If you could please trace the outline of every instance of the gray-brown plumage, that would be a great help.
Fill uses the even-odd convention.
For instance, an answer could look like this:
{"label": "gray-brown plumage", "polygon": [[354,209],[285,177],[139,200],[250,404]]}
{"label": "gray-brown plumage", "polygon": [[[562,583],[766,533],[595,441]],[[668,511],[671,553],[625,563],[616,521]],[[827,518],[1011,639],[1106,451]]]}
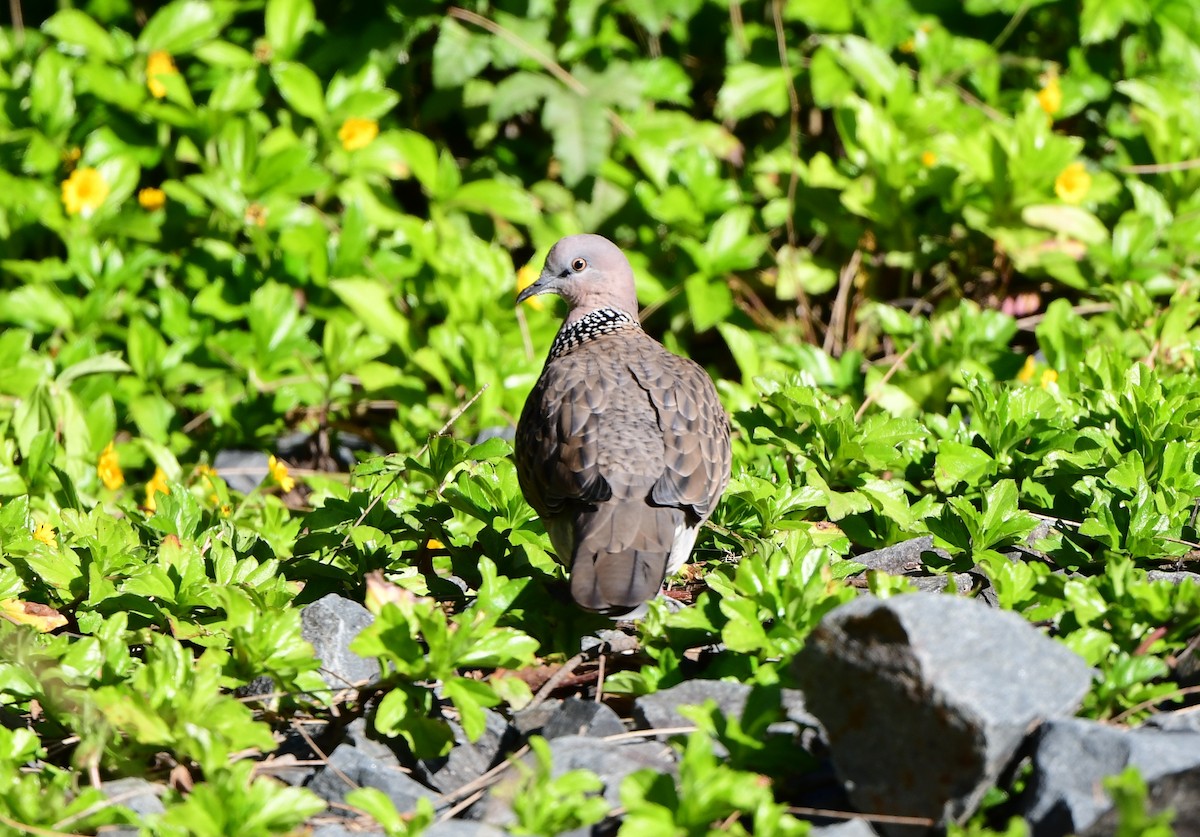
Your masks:
{"label": "gray-brown plumage", "polygon": [[541,375],[528,398],[518,424],[515,444],[518,475],[524,495],[542,519],[560,561],[570,569],[572,598],[583,608],[616,617],[632,618],[643,614],[646,602],[659,591],[666,575],[677,571],[689,557],[699,527],[712,512],[730,477],[729,423],[711,380],[698,364],[670,353],[640,327],[632,268],[618,247],[599,235],[577,235],[561,239],[551,250],[539,279],[518,296],[518,303],[536,294],[555,293],[566,299],[570,311],[555,339]]}

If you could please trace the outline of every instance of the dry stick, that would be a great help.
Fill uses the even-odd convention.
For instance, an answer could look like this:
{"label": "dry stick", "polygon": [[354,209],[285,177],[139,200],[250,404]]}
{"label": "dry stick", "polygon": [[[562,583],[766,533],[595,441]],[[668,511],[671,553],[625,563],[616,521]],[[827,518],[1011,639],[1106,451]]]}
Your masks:
{"label": "dry stick", "polygon": [[[79,821],[91,816],[105,809],[142,795],[147,792],[145,788],[139,788],[116,794],[92,805],[85,809],[62,819],[55,823],[53,827],[56,830],[64,829]],[[149,792],[161,796],[162,789],[158,786],[152,785],[153,790]]]}
{"label": "dry stick", "polygon": [[883,388],[895,373],[900,368],[915,349],[917,344],[913,343],[900,354],[875,387],[868,395],[853,416],[856,423],[860,420],[870,405],[876,400]]}
{"label": "dry stick", "polygon": [[645,738],[651,738],[661,735],[676,735],[693,733],[699,730],[698,726],[684,726],[646,729],[604,736],[603,741],[618,741]]}
{"label": "dry stick", "polygon": [[1186,160],[1166,163],[1129,165],[1116,167],[1118,172],[1130,174],[1152,174],[1169,173],[1188,170],[1200,167],[1200,157]]}
{"label": "dry stick", "polygon": [[0,813],[0,823],[14,829],[19,832],[34,835],[38,837],[83,837],[85,836],[72,832],[63,832],[39,827],[19,822]]}
{"label": "dry stick", "polygon": [[[416,459],[423,455],[429,449],[432,438],[443,435],[478,399],[488,389],[489,385],[485,383],[474,395],[453,414],[434,436],[430,438],[416,455]],[[402,472],[397,472],[383,489],[373,497],[351,528],[361,525],[366,518],[382,498],[384,494],[399,478]],[[344,549],[350,543],[350,535],[346,534],[337,551]]]}
{"label": "dry stick", "polygon": [[844,348],[842,337],[848,312],[850,289],[861,265],[862,257],[861,249],[856,248],[850,259],[840,270],[838,291],[832,308],[829,326],[825,337],[823,349],[826,353],[838,358]]}
{"label": "dry stick", "polygon": [[1131,715],[1144,709],[1152,708],[1156,705],[1164,702],[1171,697],[1184,697],[1190,694],[1200,693],[1200,686],[1190,686],[1179,689],[1174,692],[1159,696],[1135,705],[1118,714],[1107,722],[1111,724],[1119,724]]}
{"label": "dry stick", "polygon": [[601,654],[598,659],[597,689],[594,702],[598,704],[602,702],[604,691],[604,683],[607,655]]}
{"label": "dry stick", "polygon": [[[1111,311],[1114,305],[1108,303],[1088,303],[1074,306],[1071,309],[1073,313],[1083,316]],[[1046,318],[1046,314],[1044,312],[1017,319],[1015,323],[1017,329],[1025,331],[1031,331]]]}
{"label": "dry stick", "polygon": [[550,693],[569,677],[574,670],[588,658],[588,652],[581,652],[572,657],[557,670],[545,683],[539,690],[527,707],[527,709],[531,709],[539,705],[546,700]]}
{"label": "dry stick", "polygon": [[[477,26],[507,41],[536,61],[557,79],[576,94],[582,96],[589,96],[591,92],[588,88],[560,64],[530,44],[514,32],[481,15],[459,7],[451,7],[446,11],[450,16]],[[635,133],[611,108],[606,108],[606,112],[613,125],[624,135],[631,136]]]}
{"label": "dry stick", "polygon": [[468,808],[480,799],[487,789],[480,789],[473,794],[465,798],[451,807],[439,817],[439,821],[444,821],[452,819],[460,812]]}
{"label": "dry stick", "polygon": [[[1046,522],[1062,524],[1077,529],[1081,528],[1083,524],[1080,522],[1030,511],[1028,514],[1035,518]],[[1181,545],[1194,549],[1200,549],[1200,543],[1189,541],[1184,539],[1176,538],[1170,536],[1160,535],[1160,539],[1164,541]]]}
{"label": "dry stick", "polygon": [[861,813],[800,806],[788,806],[788,813],[812,816],[819,816],[846,820],[861,819],[871,822],[875,822],[887,824],[922,826],[931,827],[937,823],[931,818],[911,816]]}
{"label": "dry stick", "polygon": [[[772,0],[772,14],[776,37],[776,44],[781,66],[785,73],[789,102],[789,124],[788,133],[791,158],[790,173],[787,193],[788,211],[785,219],[789,246],[795,247],[797,243],[794,215],[795,198],[798,185],[798,168],[800,164],[800,103],[791,71],[782,19],[782,0]],[[797,297],[802,321],[805,325],[809,342],[816,343],[816,338],[811,319],[811,307],[806,293],[803,288],[797,288]]]}
{"label": "dry stick", "polygon": [[735,41],[739,49],[744,53],[748,51],[748,43],[745,35],[744,24],[740,0],[730,0],[730,14],[731,28],[733,32]]}
{"label": "dry stick", "polygon": [[353,789],[358,789],[359,785],[351,779],[339,768],[330,762],[327,754],[322,751],[300,723],[293,721],[290,725],[301,737],[304,741],[317,755],[334,774],[345,782],[347,786]]}

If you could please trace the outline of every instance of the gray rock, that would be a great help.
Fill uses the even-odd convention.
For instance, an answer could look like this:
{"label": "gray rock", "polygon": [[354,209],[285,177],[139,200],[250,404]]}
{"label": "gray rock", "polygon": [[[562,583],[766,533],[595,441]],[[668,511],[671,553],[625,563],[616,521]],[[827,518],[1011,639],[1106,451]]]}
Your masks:
{"label": "gray rock", "polygon": [[127,808],[142,817],[164,813],[165,808],[161,800],[161,794],[165,789],[161,786],[137,777],[127,777],[103,783],[102,789],[106,796],[115,804]]}
{"label": "gray rock", "polygon": [[504,831],[486,823],[459,819],[452,819],[435,823],[422,832],[422,837],[504,837]]}
{"label": "gray rock", "polygon": [[1200,573],[1185,571],[1172,571],[1150,570],[1145,574],[1148,581],[1168,581],[1177,584],[1185,582],[1190,582],[1194,584],[1200,584]]}
{"label": "gray rock", "polygon": [[[810,711],[822,722],[837,771],[859,810],[954,820],[969,816],[1012,758],[1028,731],[1044,719],[1072,714],[1089,687],[1093,674],[1084,661],[1013,613],[995,610],[973,600],[944,595],[915,593],[881,600],[866,596],[835,609],[815,629],[793,665]],[[913,828],[878,826],[886,834],[912,834]]]}
{"label": "gray rock", "polygon": [[640,696],[634,702],[632,715],[636,729],[649,730],[691,726],[695,723],[677,711],[680,706],[699,706],[710,700],[714,701],[721,712],[728,717],[741,718],[751,687],[745,683],[711,680],[687,680],[675,686],[647,695]]}
{"label": "gray rock", "polygon": [[321,675],[330,688],[338,690],[374,681],[381,675],[378,660],[364,658],[349,650],[350,643],[366,627],[374,621],[374,617],[359,603],[331,593],[305,607],[301,616],[303,638],[313,645],[317,656],[322,662]]}
{"label": "gray rock", "polygon": [[950,585],[957,594],[965,594],[974,588],[977,583],[976,577],[969,573],[950,573],[943,575],[919,576],[907,578],[920,592],[937,593],[945,592]]}
{"label": "gray rock", "polygon": [[879,837],[878,833],[869,822],[863,819],[854,819],[831,825],[817,826],[810,830],[809,837]]}
{"label": "gray rock", "polygon": [[600,738],[610,735],[617,735],[627,731],[619,716],[608,705],[574,698],[568,698],[560,702],[558,711],[552,714],[542,728],[539,734],[548,739],[556,738],[568,735],[584,735]]}
{"label": "gray rock", "polygon": [[358,828],[348,828],[345,824],[331,823],[316,826],[311,833],[311,837],[377,837],[382,837],[386,833],[381,830],[365,830]]}
{"label": "gray rock", "polygon": [[1187,709],[1178,710],[1156,714],[1145,721],[1142,727],[1170,731],[1183,731],[1200,733],[1200,706],[1194,706]]}
{"label": "gray rock", "polygon": [[260,451],[242,450],[219,450],[212,465],[219,477],[224,480],[232,491],[247,494],[254,490],[268,474],[268,455]]}
{"label": "gray rock", "polygon": [[329,763],[317,773],[307,787],[319,796],[330,803],[343,803],[345,795],[357,787],[373,787],[385,793],[401,814],[413,810],[419,797],[429,798],[436,806],[440,800],[440,794],[424,786],[409,775],[390,752],[377,758],[368,755],[356,747],[345,743],[336,748],[329,757]]}
{"label": "gray rock", "polygon": [[416,775],[427,784],[445,793],[449,793],[476,779],[494,765],[500,757],[515,745],[518,737],[517,733],[500,714],[491,710],[486,710],[486,729],[477,742],[470,742],[459,725],[451,723],[455,736],[455,745],[446,757],[418,760],[415,769]]}
{"label": "gray rock", "polygon": [[1168,731],[1145,727],[1129,730],[1082,719],[1065,719],[1046,722],[1038,732],[1032,755],[1033,773],[1023,803],[1023,815],[1030,821],[1035,837],[1081,832],[1113,834],[1100,820],[1113,805],[1102,789],[1102,779],[1121,773],[1129,765],[1137,768],[1150,789],[1150,812],[1156,812],[1169,805],[1198,825],[1194,828],[1182,828],[1178,821],[1175,826],[1177,834],[1197,834],[1200,827],[1200,732]]}
{"label": "gray rock", "polygon": [[950,560],[950,554],[941,549],[933,549],[933,536],[924,536],[871,551],[858,556],[852,556],[850,560],[863,565],[868,569],[881,571],[893,575],[905,575],[926,570],[924,553],[934,553],[946,561]]}
{"label": "gray rock", "polygon": [[[551,776],[557,777],[573,770],[589,770],[599,777],[603,785],[603,796],[614,809],[619,805],[619,786],[626,776],[640,769],[649,768],[662,773],[674,774],[676,769],[676,753],[670,746],[656,742],[613,742],[587,736],[569,735],[548,741],[552,761]],[[470,811],[472,817],[493,825],[504,826],[513,822],[512,800],[520,787],[522,780],[519,774],[512,773],[494,786],[483,804]],[[531,753],[523,759],[532,766],[533,758]]]}

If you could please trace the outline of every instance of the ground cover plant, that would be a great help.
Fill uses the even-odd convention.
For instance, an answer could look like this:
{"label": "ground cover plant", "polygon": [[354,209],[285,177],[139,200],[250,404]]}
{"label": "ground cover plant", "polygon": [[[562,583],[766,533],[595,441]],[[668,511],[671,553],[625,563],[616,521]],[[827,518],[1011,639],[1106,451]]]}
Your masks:
{"label": "ground cover plant", "polygon": [[[422,756],[446,752],[454,721],[477,736],[487,708],[520,709],[546,672],[577,653],[581,635],[608,625],[570,606],[545,533],[521,496],[506,439],[560,320],[546,297],[514,310],[514,297],[559,235],[592,230],[616,240],[634,260],[646,329],[711,372],[734,425],[734,478],[674,595],[693,606],[674,614],[658,607],[637,627],[640,655],[601,684],[613,696],[649,693],[694,677],[776,686],[819,618],[856,594],[857,554],[928,533],[949,557],[937,572],[973,571],[995,598],[1080,654],[1098,671],[1085,714],[1125,722],[1188,699],[1200,627],[1200,590],[1147,572],[1195,568],[1200,400],[1196,362],[1200,300],[1200,116],[1194,106],[1200,27],[1189,0],[784,1],[329,3],[310,0],[89,0],[45,8],[19,3],[0,35],[0,714],[0,832],[85,833],[124,822],[158,835],[290,834],[326,804],[257,770],[298,717],[330,717],[369,697],[334,700],[300,631],[300,609],[331,591],[368,603],[378,618],[355,647],[385,665],[372,723]],[[681,746],[680,792],[647,772],[622,787],[626,834],[805,831],[719,722],[702,720]],[[602,818],[586,774],[546,782],[544,753],[529,785],[555,804],[526,806],[521,833],[553,833]],[[140,775],[165,784],[165,812],[147,820],[101,791],[105,781]],[[395,834],[420,833],[430,811],[396,812],[366,790],[352,802]],[[999,553],[1048,522],[1037,559],[1012,562]],[[861,581],[880,595],[903,593],[908,582],[875,574]],[[240,449],[264,454],[243,474],[217,457]],[[1132,823],[1141,816],[1135,776],[1119,786]],[[236,691],[268,676],[272,695],[251,703]]]}

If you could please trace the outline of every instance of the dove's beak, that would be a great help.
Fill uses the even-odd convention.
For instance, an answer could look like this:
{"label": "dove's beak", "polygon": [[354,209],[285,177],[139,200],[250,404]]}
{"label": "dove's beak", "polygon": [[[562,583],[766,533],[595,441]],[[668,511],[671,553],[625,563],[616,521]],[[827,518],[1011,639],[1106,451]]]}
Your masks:
{"label": "dove's beak", "polygon": [[534,296],[550,293],[558,293],[559,289],[559,276],[546,273],[544,270],[537,280],[519,293],[516,299],[517,305]]}

